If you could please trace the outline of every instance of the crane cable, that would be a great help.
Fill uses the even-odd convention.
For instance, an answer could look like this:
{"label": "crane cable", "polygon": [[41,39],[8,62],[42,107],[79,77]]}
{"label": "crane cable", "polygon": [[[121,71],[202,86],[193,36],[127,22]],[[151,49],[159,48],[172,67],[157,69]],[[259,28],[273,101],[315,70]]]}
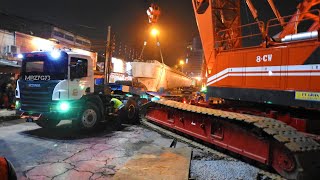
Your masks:
{"label": "crane cable", "polygon": [[[161,65],[162,63],[161,70],[159,80],[157,84],[156,88],[157,90],[159,86],[162,79],[163,73],[164,75],[165,67],[164,60],[161,48],[161,44],[160,43],[159,38],[156,34],[156,45],[158,46],[161,60]],[[152,1],[151,5],[157,5],[158,9],[159,8],[157,4],[159,4],[154,1],[156,0],[150,0]],[[156,23],[158,22],[151,22],[151,24]]]}

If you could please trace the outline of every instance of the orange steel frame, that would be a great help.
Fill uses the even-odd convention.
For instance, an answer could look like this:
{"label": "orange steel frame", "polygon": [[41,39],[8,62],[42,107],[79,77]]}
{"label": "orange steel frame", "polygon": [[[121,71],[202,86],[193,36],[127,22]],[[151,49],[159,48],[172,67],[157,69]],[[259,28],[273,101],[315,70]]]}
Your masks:
{"label": "orange steel frame", "polygon": [[[300,23],[307,20],[312,22],[307,32],[319,31],[319,10],[310,11],[315,6],[320,4],[320,0],[303,0],[297,7],[297,11],[293,15],[286,17],[282,17],[272,1],[274,0],[267,0],[276,17],[265,23],[260,21],[257,10],[254,7],[250,0],[245,1],[256,22],[249,25],[257,27],[261,32],[248,36],[242,36],[241,31],[246,25],[240,26],[240,0],[193,0],[193,4],[196,18],[203,46],[206,63],[207,85],[214,87],[247,88],[269,90],[292,91],[297,91],[320,92],[320,60],[310,63],[306,63],[309,57],[314,53],[318,54],[319,48],[319,39],[303,40],[299,41],[281,42],[280,40],[288,35],[296,34]],[[258,46],[246,48],[241,45],[244,38],[250,39],[250,36],[259,36],[262,42]],[[270,31],[277,26],[283,29],[277,34],[271,37]]]}
{"label": "orange steel frame", "polygon": [[[317,159],[319,156],[317,151],[303,152],[295,152],[291,151],[276,141],[271,137],[250,124],[246,124],[241,121],[240,113],[247,113],[260,116],[264,116],[265,111],[259,110],[260,106],[269,108],[269,105],[247,102],[240,97],[254,95],[254,92],[276,91],[283,92],[288,89],[297,90],[318,90],[319,85],[320,67],[313,63],[318,61],[318,54],[314,55],[319,50],[319,43],[317,39],[298,41],[281,41],[282,38],[286,37],[296,31],[297,24],[306,18],[313,21],[308,31],[318,30],[319,13],[316,9],[314,13],[309,13],[310,7],[305,5],[311,2],[318,3],[318,1],[304,1],[298,7],[300,12],[288,17],[282,17],[275,7],[272,0],[268,0],[276,18],[266,23],[259,21],[258,15],[250,0],[245,1],[257,22],[240,26],[240,0],[193,0],[196,17],[203,46],[207,69],[208,79],[206,84],[210,84],[207,92],[209,96],[223,98],[238,97],[237,101],[225,101],[226,103],[216,104],[212,106],[226,111],[221,111],[221,117],[208,115],[206,109],[202,109],[192,106],[180,104],[173,105],[166,101],[146,104],[141,110],[147,120],[170,129],[192,137],[220,148],[272,167],[277,172],[285,178],[290,179],[313,179],[318,176],[319,167]],[[301,119],[289,118],[272,110],[271,114],[265,116],[277,116],[277,120],[281,120],[303,130],[305,124]],[[259,32],[243,37],[244,28],[256,27]],[[244,47],[247,38],[253,42],[258,37],[262,40],[256,46]],[[225,118],[229,111],[238,112],[239,121],[233,121],[231,117],[235,119],[236,115]],[[270,37],[276,27],[280,27],[284,30]],[[291,130],[280,129],[286,133],[291,134]],[[261,124],[268,126],[266,122],[261,119]],[[283,105],[284,110],[290,109]],[[230,110],[228,102],[232,105]],[[241,104],[245,104],[242,109]]]}

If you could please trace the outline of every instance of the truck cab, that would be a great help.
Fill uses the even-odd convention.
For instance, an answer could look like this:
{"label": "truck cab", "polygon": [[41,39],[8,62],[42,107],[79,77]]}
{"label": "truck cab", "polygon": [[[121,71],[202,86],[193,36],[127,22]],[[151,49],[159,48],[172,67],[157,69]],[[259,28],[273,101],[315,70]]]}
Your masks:
{"label": "truck cab", "polygon": [[[25,118],[29,121],[33,121],[42,127],[46,128],[55,126],[63,119],[68,119],[75,120],[87,115],[87,119],[83,120],[82,126],[89,128],[96,125],[96,122],[104,116],[100,109],[104,109],[101,100],[94,93],[94,81],[93,62],[91,57],[70,51],[56,51],[42,51],[23,54],[21,72],[16,88],[17,110],[21,113],[21,117]],[[86,106],[89,103],[93,111],[88,110]],[[87,114],[83,114],[85,110]]]}

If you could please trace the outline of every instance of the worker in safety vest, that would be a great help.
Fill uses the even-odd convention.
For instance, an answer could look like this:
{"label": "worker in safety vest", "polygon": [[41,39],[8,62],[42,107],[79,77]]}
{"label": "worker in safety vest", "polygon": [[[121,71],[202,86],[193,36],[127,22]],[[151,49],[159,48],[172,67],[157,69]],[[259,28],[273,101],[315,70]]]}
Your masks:
{"label": "worker in safety vest", "polygon": [[123,104],[120,100],[116,98],[112,98],[110,101],[110,102],[113,107],[113,111],[110,115],[117,117],[115,123],[115,129],[120,129],[122,126],[122,118],[121,118],[123,114],[124,112],[125,114],[125,109]]}
{"label": "worker in safety vest", "polygon": [[118,99],[116,98],[112,98],[110,102],[113,106],[115,114],[116,113],[117,113],[119,109],[120,109],[124,106],[122,102]]}
{"label": "worker in safety vest", "polygon": [[14,168],[10,162],[5,158],[4,157],[0,157],[0,180],[16,180],[17,178]]}

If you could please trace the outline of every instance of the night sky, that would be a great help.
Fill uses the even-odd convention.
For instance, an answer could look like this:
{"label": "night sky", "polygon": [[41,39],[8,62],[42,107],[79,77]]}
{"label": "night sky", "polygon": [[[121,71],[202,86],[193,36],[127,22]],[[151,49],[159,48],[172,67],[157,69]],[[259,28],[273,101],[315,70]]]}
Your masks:
{"label": "night sky", "polygon": [[[107,25],[111,25],[113,31],[116,35],[117,41],[140,50],[143,43],[144,39],[149,38],[149,43],[145,52],[145,59],[159,59],[159,54],[156,48],[154,39],[149,34],[149,26],[146,11],[152,1],[153,0],[94,0],[90,1],[86,0],[56,0],[52,1],[36,0],[0,0],[0,10],[7,13],[37,20],[40,20],[52,23],[88,37],[94,39],[93,43],[96,44],[95,48],[104,49],[102,45],[106,38]],[[193,12],[191,0],[181,0],[177,1],[171,0],[157,0],[161,10],[161,16],[157,25],[161,31],[159,36],[166,64],[173,65],[177,63],[178,59],[184,57],[185,52],[185,48],[188,42],[191,41],[193,36],[198,34],[195,20]]]}
{"label": "night sky", "polygon": [[[198,33],[196,23],[193,12],[191,0],[100,0],[54,0],[50,1],[42,0],[0,0],[0,11],[10,14],[48,22],[88,37],[93,40],[94,50],[104,49],[104,44],[106,40],[107,28],[108,24],[112,26],[112,30],[116,35],[117,45],[121,42],[140,51],[146,38],[149,42],[144,54],[144,59],[155,59],[160,60],[160,55],[156,45],[155,39],[149,35],[150,27],[146,13],[147,9],[153,1],[157,2],[161,9],[161,15],[157,25],[160,30],[160,40],[165,63],[171,66],[177,64],[178,59],[185,57],[186,46]],[[268,5],[267,1],[252,0],[259,13],[260,19],[264,21],[274,17],[270,7]],[[282,15],[292,14],[296,9],[297,1],[291,1],[289,5],[281,0],[276,0],[275,2]],[[242,0],[242,22],[245,24],[249,22],[253,22],[253,18]]]}

